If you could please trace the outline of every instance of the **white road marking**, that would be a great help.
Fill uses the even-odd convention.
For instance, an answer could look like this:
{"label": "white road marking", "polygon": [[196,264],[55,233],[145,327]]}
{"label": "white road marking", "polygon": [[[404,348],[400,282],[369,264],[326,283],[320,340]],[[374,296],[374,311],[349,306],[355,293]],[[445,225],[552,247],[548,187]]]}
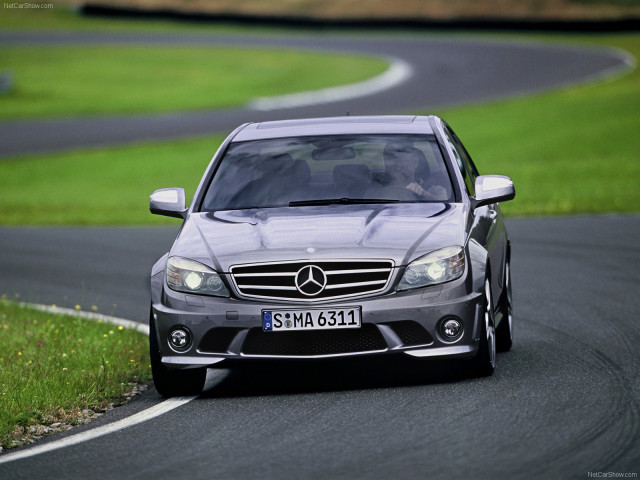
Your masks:
{"label": "white road marking", "polygon": [[76,434],[59,440],[0,456],[0,464],[25,458],[67,447],[74,445],[119,431],[157,417],[189,402],[198,396],[189,396],[187,397],[177,397],[166,400],[161,403],[128,417],[109,424]]}
{"label": "white road marking", "polygon": [[[77,444],[119,431],[157,417],[189,402],[198,396],[188,396],[171,398],[131,416],[103,426],[94,428],[59,440],[36,446],[27,449],[0,455],[0,464],[26,458]],[[56,314],[74,316],[117,325],[129,329],[134,329],[145,334],[149,333],[148,325],[124,319],[91,312],[86,312],[65,308],[36,304],[20,303],[27,307]]]}
{"label": "white road marking", "polygon": [[21,305],[38,310],[61,315],[66,315],[94,320],[119,326],[122,326],[127,329],[132,329],[144,334],[149,335],[149,326],[146,324],[120,318],[92,312],[81,311],[68,308],[38,304],[26,303],[21,303]]}
{"label": "white road marking", "polygon": [[611,53],[621,61],[621,64],[610,67],[575,80],[567,81],[559,85],[559,87],[570,87],[585,83],[605,81],[612,81],[623,75],[628,73],[637,67],[637,61],[634,55],[622,49],[614,47],[600,49]]}
{"label": "white road marking", "polygon": [[393,58],[389,67],[383,74],[362,82],[330,88],[313,91],[270,97],[264,97],[255,99],[248,104],[249,108],[264,111],[314,105],[345,100],[370,95],[391,88],[404,82],[412,76],[414,69],[405,61]]}

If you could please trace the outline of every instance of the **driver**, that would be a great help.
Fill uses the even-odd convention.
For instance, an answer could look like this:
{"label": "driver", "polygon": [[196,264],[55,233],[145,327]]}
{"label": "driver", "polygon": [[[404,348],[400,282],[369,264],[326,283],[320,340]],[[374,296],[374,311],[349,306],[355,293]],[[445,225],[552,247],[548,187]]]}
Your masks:
{"label": "driver", "polygon": [[442,186],[436,185],[428,186],[424,177],[428,177],[428,164],[422,151],[410,145],[393,143],[386,146],[383,153],[385,168],[385,175],[386,179],[385,186],[398,186],[403,187],[417,196],[421,198],[432,200],[441,200],[446,197],[446,191]]}

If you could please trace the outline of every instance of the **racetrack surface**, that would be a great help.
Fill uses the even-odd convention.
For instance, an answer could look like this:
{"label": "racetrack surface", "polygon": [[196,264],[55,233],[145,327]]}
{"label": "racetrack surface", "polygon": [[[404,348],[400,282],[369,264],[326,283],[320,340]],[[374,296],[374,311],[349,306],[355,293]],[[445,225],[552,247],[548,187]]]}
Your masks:
{"label": "racetrack surface", "polygon": [[371,95],[317,105],[266,111],[255,110],[249,106],[219,111],[179,112],[149,115],[71,118],[43,120],[0,121],[0,158],[21,154],[124,143],[155,139],[164,139],[227,132],[244,122],[307,117],[399,113],[409,112],[525,94],[587,80],[627,69],[633,61],[623,53],[613,50],[521,42],[425,36],[339,36],[323,34],[289,35],[214,35],[0,32],[0,46],[48,45],[81,45],[214,46],[233,45],[254,48],[276,47],[372,55],[402,60],[413,67],[413,74],[408,80],[385,91]]}
{"label": "racetrack surface", "polygon": [[[640,257],[640,215],[616,215],[507,220],[513,247],[513,273],[515,312],[515,343],[511,352],[498,355],[498,368],[492,378],[467,379],[456,363],[408,359],[323,365],[311,363],[293,368],[217,371],[211,388],[197,399],[158,418],[88,442],[0,466],[0,478],[159,478],[245,479],[260,478],[499,478],[586,478],[588,472],[638,472],[640,465],[640,362],[637,354],[640,335],[637,313]],[[56,269],[61,291],[77,290],[91,265],[107,302],[129,290],[128,300],[119,304],[115,313],[131,317],[141,316],[148,300],[143,278],[141,251],[149,258],[162,253],[176,229],[162,228],[45,229],[0,228],[0,252],[22,245],[24,256],[14,260],[25,265],[25,278],[32,278],[39,263],[41,273]],[[65,432],[62,436],[104,424],[162,401],[153,389],[126,407],[114,410],[94,423]],[[26,255],[40,245],[48,245],[59,259],[52,264]],[[6,291],[12,280],[20,280],[17,267],[8,268],[4,254],[0,291]],[[132,271],[116,282],[114,262]],[[94,288],[85,284],[85,297]]]}
{"label": "racetrack surface", "polygon": [[[506,220],[513,246],[515,337],[513,351],[498,356],[498,368],[492,378],[468,379],[459,363],[401,358],[394,362],[368,361],[333,364],[305,363],[295,367],[266,367],[254,370],[217,370],[207,391],[194,400],[159,417],[107,436],[26,459],[0,464],[0,479],[40,478],[200,478],[204,479],[357,478],[588,478],[588,472],[640,472],[640,363],[637,352],[640,341],[640,325],[636,320],[640,279],[640,215],[610,215]],[[149,298],[146,275],[154,261],[168,249],[179,226],[146,228],[125,227],[73,228],[0,227],[0,293],[20,294],[20,300],[68,306],[99,307],[100,312],[146,322]],[[153,388],[129,404],[112,411],[93,422],[37,443],[45,443],[112,422],[162,401]],[[416,82],[399,89],[367,101],[371,108],[391,108],[384,96],[397,94],[397,106],[409,109],[421,105],[424,83]],[[538,68],[563,70],[562,61],[555,66],[544,61],[545,52],[553,57],[553,46],[541,50]],[[490,98],[481,87],[475,96],[471,84],[460,101]],[[450,59],[479,66],[490,60],[474,59],[478,53]],[[496,80],[511,75],[502,62],[495,63]],[[456,48],[473,48],[473,41],[452,42]],[[514,71],[515,83],[526,79]]]}

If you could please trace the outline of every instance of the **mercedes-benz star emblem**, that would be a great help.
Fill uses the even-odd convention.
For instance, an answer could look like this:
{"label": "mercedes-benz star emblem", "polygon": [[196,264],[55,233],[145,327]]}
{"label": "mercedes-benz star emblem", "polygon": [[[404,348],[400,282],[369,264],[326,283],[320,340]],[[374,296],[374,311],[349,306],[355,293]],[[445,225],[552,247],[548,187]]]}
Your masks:
{"label": "mercedes-benz star emblem", "polygon": [[327,277],[322,269],[314,265],[309,265],[300,269],[296,274],[295,281],[296,286],[299,292],[307,296],[314,296],[319,294],[325,289],[327,282]]}

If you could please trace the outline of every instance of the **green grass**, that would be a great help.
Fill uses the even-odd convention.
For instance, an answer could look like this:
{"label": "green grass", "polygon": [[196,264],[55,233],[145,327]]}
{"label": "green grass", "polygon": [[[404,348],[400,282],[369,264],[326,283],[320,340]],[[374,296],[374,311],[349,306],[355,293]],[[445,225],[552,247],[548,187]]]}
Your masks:
{"label": "green grass", "polygon": [[[515,200],[504,204],[504,211],[510,216],[621,212],[640,212],[640,138],[638,134],[640,104],[640,73],[637,69],[621,77],[525,98],[439,111],[464,141],[482,173],[498,173],[511,176],[516,183],[517,195]],[[148,195],[157,187],[184,186],[190,199],[222,136],[175,142],[157,142],[131,147],[115,147],[49,155],[39,155],[0,161],[0,225],[63,225],[138,224],[174,223],[178,220],[148,214]],[[621,34],[617,35],[557,37],[551,40],[580,42],[620,47],[640,58],[640,34]]]}
{"label": "green grass", "polygon": [[48,47],[0,47],[0,71],[11,72],[14,86],[9,94],[0,95],[0,119],[40,118],[58,116],[132,113],[150,113],[202,109],[217,109],[245,104],[253,98],[317,89],[365,80],[381,73],[388,67],[385,61],[375,58],[269,49],[178,47],[167,48],[107,46],[75,47],[62,46]]}
{"label": "green grass", "polygon": [[[512,176],[517,192],[516,201],[504,203],[503,210],[510,215],[546,215],[640,211],[640,115],[640,71],[636,69],[622,77],[531,97],[461,108],[440,112],[461,137],[477,164],[481,173],[498,173]],[[640,58],[640,34],[614,35],[570,38],[588,43],[619,47]]]}
{"label": "green grass", "polygon": [[16,440],[28,434],[30,425],[44,426],[58,423],[75,424],[85,409],[102,410],[110,403],[118,403],[131,388],[130,383],[150,380],[147,337],[137,332],[108,324],[67,316],[57,315],[27,308],[1,298],[0,303],[0,443],[3,448],[11,448]]}
{"label": "green grass", "polygon": [[131,147],[117,147],[0,161],[0,224],[10,225],[29,224],[66,225],[98,225],[175,223],[175,221],[149,213],[149,196],[155,189],[173,186],[184,186],[189,202],[205,169],[224,136],[203,139],[153,143]]}

